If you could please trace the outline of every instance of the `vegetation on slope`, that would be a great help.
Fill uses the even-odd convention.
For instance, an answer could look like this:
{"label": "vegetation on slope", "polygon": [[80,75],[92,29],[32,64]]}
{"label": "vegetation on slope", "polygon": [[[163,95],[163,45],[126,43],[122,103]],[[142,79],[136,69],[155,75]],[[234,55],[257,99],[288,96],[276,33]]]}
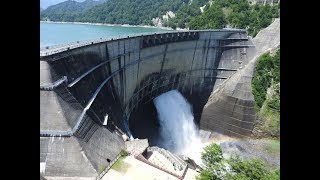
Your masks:
{"label": "vegetation on slope", "polygon": [[265,5],[257,4],[251,6],[247,0],[214,0],[211,6],[202,14],[192,19],[188,25],[189,29],[205,29],[220,28],[228,26],[235,28],[246,29],[248,30],[249,35],[255,36],[261,29],[266,27],[271,24],[273,18],[279,17],[280,9],[280,4],[274,5],[272,6],[268,4]]}
{"label": "vegetation on slope", "polygon": [[163,26],[170,27],[174,29],[178,28],[176,27],[182,28],[186,28],[188,23],[195,17],[201,15],[201,12],[200,7],[204,6],[204,5],[208,4],[208,0],[194,0],[187,3],[183,4],[175,14],[175,17],[171,18],[167,19],[169,20],[164,20]]}
{"label": "vegetation on slope", "polygon": [[99,6],[95,6],[87,11],[81,16],[79,17],[78,21],[89,22],[104,23],[121,24],[140,25],[138,24],[151,25],[152,23],[152,18],[159,17],[163,15],[168,11],[176,11],[184,4],[189,0],[159,0],[155,1],[149,0],[109,0],[108,2],[103,4]]}
{"label": "vegetation on slope", "polygon": [[[108,0],[105,2],[102,0],[97,2],[92,0],[87,0],[81,3],[70,0],[50,7],[40,12],[40,19],[44,20],[48,19],[52,21],[72,21],[83,22],[102,23],[119,24],[142,25],[153,25],[152,19],[157,17],[161,18],[169,11],[175,12],[175,17],[167,19],[162,19],[163,25],[174,28],[207,29],[212,29],[228,27],[247,29],[250,35],[255,36],[261,29],[266,27],[271,23],[273,18],[279,17],[280,5],[256,4],[251,6],[247,0],[213,0],[211,6],[208,0]],[[202,14],[199,8],[205,6],[204,11]]]}
{"label": "vegetation on slope", "polygon": [[247,180],[251,179],[268,180],[280,180],[280,168],[276,168],[275,170],[270,170],[265,164],[262,160],[256,158],[245,160],[240,159],[239,156],[234,156],[229,159],[228,160],[228,164],[230,165],[231,171],[227,173],[226,172],[225,179],[228,180]]}
{"label": "vegetation on slope", "polygon": [[129,166],[128,164],[124,162],[124,159],[129,155],[128,152],[124,151],[126,150],[121,150],[119,159],[111,166],[111,169],[113,169],[119,172],[121,172],[126,171],[126,170]]}
{"label": "vegetation on slope", "polygon": [[67,0],[67,1],[62,2],[55,5],[49,6],[47,9],[40,11],[40,20],[51,19],[49,20],[56,21],[71,21],[69,22],[75,21],[76,18],[82,13],[94,6],[97,5],[104,3],[106,0],[95,1],[93,0],[86,0],[83,2],[79,2],[71,0]]}
{"label": "vegetation on slope", "polygon": [[269,139],[269,142],[267,147],[266,145],[266,149],[269,154],[275,154],[280,152],[280,141],[278,140],[273,139]]}
{"label": "vegetation on slope", "polygon": [[273,57],[268,53],[262,55],[258,60],[256,65],[255,70],[254,76],[252,80],[252,91],[255,99],[256,105],[256,110],[258,119],[257,123],[255,127],[255,132],[261,132],[265,134],[277,137],[281,136],[280,135],[280,48]]}
{"label": "vegetation on slope", "polygon": [[111,167],[111,169],[113,169],[120,172],[121,171],[126,168],[127,165],[122,161],[127,157],[122,156],[120,157],[119,158]]}
{"label": "vegetation on slope", "polygon": [[[86,10],[85,12],[76,14],[73,15],[74,21],[83,22],[101,23],[124,24],[138,25],[141,24],[152,24],[151,18],[160,17],[170,10],[175,12],[184,4],[189,2],[189,0],[156,0],[158,1],[150,0],[109,0],[102,4],[94,6]],[[47,13],[41,15],[40,19],[48,18],[53,21],[61,21],[65,20],[58,16],[53,16],[58,13]],[[67,11],[63,11],[64,14],[72,14]]]}
{"label": "vegetation on slope", "polygon": [[214,143],[204,148],[204,152],[202,154],[202,161],[204,162],[205,168],[202,170],[197,178],[199,180],[217,180],[221,179],[230,180],[248,180],[252,179],[269,180],[280,180],[280,169],[279,167],[275,169],[271,169],[261,160],[256,158],[243,160],[239,156],[235,155],[230,157],[229,159],[225,159],[222,155],[222,150],[220,146]]}

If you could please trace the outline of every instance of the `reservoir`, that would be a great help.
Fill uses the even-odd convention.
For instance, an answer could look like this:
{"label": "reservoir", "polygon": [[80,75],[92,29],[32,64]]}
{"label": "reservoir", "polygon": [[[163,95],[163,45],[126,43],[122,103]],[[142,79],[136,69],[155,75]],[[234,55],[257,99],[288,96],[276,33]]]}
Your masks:
{"label": "reservoir", "polygon": [[119,36],[130,35],[141,33],[152,33],[169,31],[171,30],[166,30],[158,28],[136,27],[113,26],[103,25],[76,24],[70,23],[60,23],[40,22],[40,47],[52,46],[55,45],[74,42],[78,41],[82,41],[102,38],[117,37]]}

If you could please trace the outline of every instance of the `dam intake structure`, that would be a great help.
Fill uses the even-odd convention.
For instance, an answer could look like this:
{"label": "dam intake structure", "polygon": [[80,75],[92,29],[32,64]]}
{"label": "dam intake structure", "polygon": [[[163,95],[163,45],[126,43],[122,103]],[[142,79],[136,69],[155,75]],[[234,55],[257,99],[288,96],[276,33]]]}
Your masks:
{"label": "dam intake structure", "polygon": [[[254,100],[247,81],[235,82],[232,87],[227,83],[235,74],[239,74],[256,54],[256,50],[251,38],[247,34],[245,30],[235,29],[221,29],[215,30],[185,31],[138,35],[108,39],[100,39],[95,41],[79,42],[62,46],[44,48],[40,50],[40,164],[44,167],[41,174],[45,177],[97,177],[104,168],[117,158],[120,152],[124,147],[124,137],[132,134],[133,138],[149,139],[152,146],[152,140],[159,136],[159,123],[153,100],[161,94],[173,90],[179,91],[192,106],[195,124],[201,129],[216,131],[233,136],[242,137],[250,136],[255,118],[254,105]],[[222,87],[227,87],[229,93],[219,93]],[[213,94],[219,94],[219,98],[213,97]]]}

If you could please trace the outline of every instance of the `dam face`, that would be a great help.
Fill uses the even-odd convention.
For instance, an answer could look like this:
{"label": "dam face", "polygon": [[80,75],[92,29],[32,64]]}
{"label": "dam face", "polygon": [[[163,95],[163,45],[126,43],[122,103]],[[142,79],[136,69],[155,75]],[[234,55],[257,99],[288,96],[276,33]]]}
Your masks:
{"label": "dam face", "polygon": [[[235,136],[246,136],[250,135],[255,117],[254,108],[254,101],[251,92],[242,92],[243,84],[238,84],[229,96],[223,95],[212,103],[213,95],[229,79],[246,65],[255,53],[255,49],[245,30],[227,29],[220,30],[175,32],[166,33],[149,34],[113,39],[102,39],[92,42],[76,43],[64,46],[40,49],[40,142],[41,148],[40,160],[42,164],[44,176],[95,177],[118,156],[119,152],[124,148],[124,142],[121,136],[125,134],[140,138],[148,138],[152,140],[157,134],[158,123],[156,117],[156,111],[152,101],[156,97],[165,92],[175,89],[182,93],[192,106],[196,124],[203,129],[220,132]],[[238,97],[233,95],[238,93]]]}

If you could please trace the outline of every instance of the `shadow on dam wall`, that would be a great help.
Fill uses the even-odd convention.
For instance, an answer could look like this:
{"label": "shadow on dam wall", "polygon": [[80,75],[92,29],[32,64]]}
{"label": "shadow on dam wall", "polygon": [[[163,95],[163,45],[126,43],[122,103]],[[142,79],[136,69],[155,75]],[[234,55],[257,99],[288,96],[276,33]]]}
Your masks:
{"label": "shadow on dam wall", "polygon": [[[131,113],[129,120],[129,124],[130,130],[134,138],[143,139],[148,139],[150,145],[153,146],[161,146],[157,141],[159,137],[160,133],[160,126],[157,114],[157,111],[153,102],[153,100],[151,100],[143,103],[135,110]],[[208,98],[210,94],[206,96],[203,95],[198,93],[194,93],[190,95],[184,95],[192,107],[192,111],[194,116],[194,121],[197,125],[199,128],[200,124],[201,113],[205,103],[201,104],[199,100],[201,98],[205,99],[204,97]]]}
{"label": "shadow on dam wall", "polygon": [[[160,126],[157,115],[157,111],[153,102],[153,99],[159,95],[174,89],[179,91],[188,101],[191,105],[194,117],[194,121],[199,127],[200,123],[201,113],[203,108],[207,101],[212,91],[215,80],[210,78],[200,85],[195,84],[191,87],[182,88],[182,86],[179,86],[179,83],[184,83],[184,81],[189,79],[182,78],[181,74],[179,74],[174,76],[177,78],[169,78],[169,80],[165,86],[160,86],[160,88],[154,88],[152,92],[152,87],[142,85],[142,87],[146,87],[148,90],[145,95],[141,100],[138,107],[134,108],[130,114],[129,121],[129,127],[132,134],[134,138],[145,139],[146,137],[149,141],[150,145],[158,145],[157,140],[159,136],[159,128]],[[155,75],[156,78],[152,78],[152,76],[148,76],[152,79],[157,79],[156,81],[162,80],[159,77],[159,75]],[[155,86],[147,80],[147,84],[151,84],[148,86]],[[205,86],[202,88],[197,86]],[[152,94],[154,90],[156,92],[153,94]]]}
{"label": "shadow on dam wall", "polygon": [[[243,107],[246,102],[240,101],[241,97],[232,99],[234,104],[219,104],[220,100],[231,99],[222,95],[223,99],[218,99],[215,103],[211,103],[212,93],[220,87],[227,80],[243,68],[254,55],[254,46],[244,30],[233,29],[175,32],[143,35],[113,39],[102,39],[91,42],[77,43],[59,47],[53,47],[40,50],[40,115],[41,163],[47,164],[43,176],[73,176],[86,177],[97,176],[102,168],[110,165],[110,161],[114,160],[125,145],[121,135],[129,133],[128,127],[135,137],[142,138],[148,137],[151,141],[155,138],[158,126],[155,107],[152,100],[160,94],[175,89],[182,93],[192,106],[196,124],[201,128],[212,130],[221,130],[227,133],[230,129],[238,135],[247,134],[239,121],[245,120],[244,124],[253,121],[252,116],[243,115],[242,110],[248,112],[246,108],[235,109],[235,104]],[[211,109],[216,109],[215,113],[220,116],[212,116]],[[239,84],[236,88],[239,92],[244,85]],[[52,137],[59,137],[66,140],[53,140]],[[219,120],[214,117],[226,118],[226,122]],[[245,127],[250,131],[250,127]]]}
{"label": "shadow on dam wall", "polygon": [[[162,76],[158,73],[153,74],[148,76],[138,87],[143,87],[146,89],[146,93],[140,101],[138,106],[135,107],[130,114],[129,121],[129,127],[132,134],[134,138],[144,139],[147,138],[151,146],[160,146],[157,141],[158,140],[160,131],[159,130],[160,126],[157,115],[157,111],[153,102],[154,98],[161,94],[174,89],[179,91],[187,100],[190,103],[194,117],[194,122],[200,127],[200,120],[202,111],[204,106],[208,100],[213,88],[215,82],[215,78],[206,78],[202,84],[198,84],[195,82],[191,82],[189,77],[183,74],[172,75],[168,77],[169,71]],[[183,86],[178,84],[184,84],[188,81],[193,86]],[[167,85],[163,85],[163,81],[167,81]],[[141,91],[141,89],[135,91],[137,92]],[[159,83],[160,85],[154,84]]]}

